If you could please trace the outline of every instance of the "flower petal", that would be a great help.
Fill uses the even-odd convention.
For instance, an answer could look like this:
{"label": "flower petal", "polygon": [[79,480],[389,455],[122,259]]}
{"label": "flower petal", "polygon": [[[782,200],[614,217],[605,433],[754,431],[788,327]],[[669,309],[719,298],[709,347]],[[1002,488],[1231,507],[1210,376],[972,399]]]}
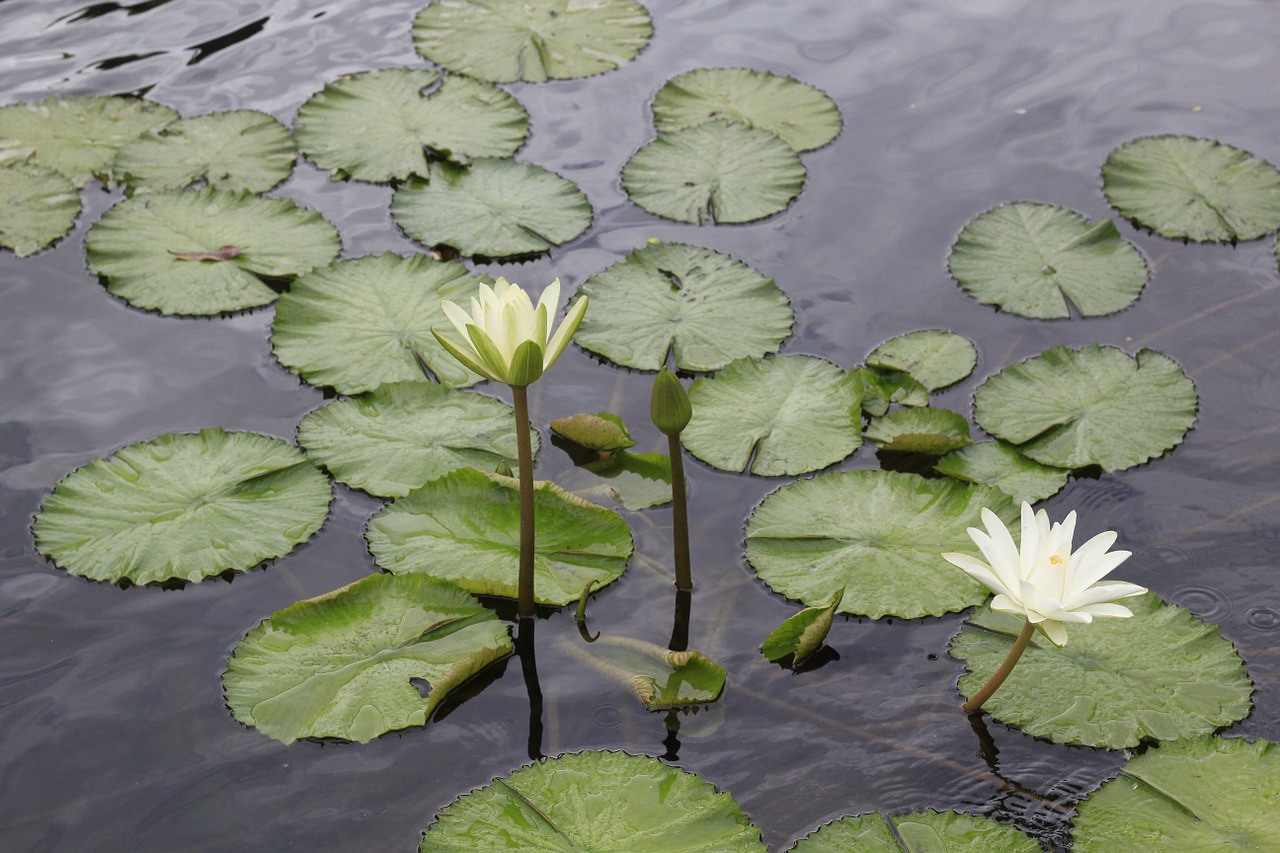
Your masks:
{"label": "flower petal", "polygon": [[544,357],[544,368],[548,368],[560,357],[579,325],[588,307],[588,298],[584,293],[570,308],[567,315],[548,342]]}
{"label": "flower petal", "polygon": [[[457,330],[464,340],[468,337],[467,326],[475,322],[472,317],[469,317],[465,311],[453,302],[446,300],[441,302],[441,307],[446,317]],[[476,302],[473,297],[473,306]]]}
{"label": "flower petal", "polygon": [[1036,627],[1055,645],[1060,647],[1066,645],[1068,639],[1065,625],[1060,622],[1052,620],[1046,620],[1038,623]]}
{"label": "flower petal", "polygon": [[1010,595],[1011,591],[992,570],[990,566],[966,554],[955,552],[949,552],[941,555],[945,560],[964,571],[970,576],[996,594]]}

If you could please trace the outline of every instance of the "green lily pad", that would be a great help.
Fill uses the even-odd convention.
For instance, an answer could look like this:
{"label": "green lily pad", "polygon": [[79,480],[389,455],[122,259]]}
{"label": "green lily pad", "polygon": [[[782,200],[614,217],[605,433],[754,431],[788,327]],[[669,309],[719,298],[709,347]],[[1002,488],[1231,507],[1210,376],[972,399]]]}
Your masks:
{"label": "green lily pad", "polygon": [[878,444],[882,450],[933,455],[942,455],[970,444],[969,423],[964,417],[950,410],[930,408],[899,409],[872,420],[864,431],[864,437]]}
{"label": "green lily pad", "polygon": [[1104,194],[1121,215],[1165,237],[1191,240],[1232,242],[1254,239],[1280,230],[1280,173],[1273,165],[1238,148],[1214,140],[1169,135],[1138,138],[1111,152],[1102,170]]}
{"label": "green lily pad", "polygon": [[91,226],[86,241],[89,270],[104,277],[109,291],[135,306],[167,314],[210,315],[239,311],[272,303],[279,294],[263,280],[290,279],[333,261],[341,247],[337,230],[314,211],[302,208],[285,198],[260,198],[246,192],[232,193],[211,187],[195,191],[140,194],[116,204]]}
{"label": "green lily pad", "polygon": [[460,853],[544,850],[577,851],[595,853],[635,853],[642,842],[645,853],[767,853],[758,829],[752,826],[731,797],[695,775],[654,758],[611,752],[586,751],[540,761],[462,797],[442,810],[422,838],[418,853]]}
{"label": "green lily pad", "polygon": [[448,246],[464,256],[505,257],[541,253],[581,235],[591,224],[593,213],[589,201],[576,184],[542,167],[503,159],[478,158],[466,168],[433,163],[429,183],[414,179],[396,189],[390,211],[397,224],[411,237],[428,246]]}
{"label": "green lily pad", "polygon": [[[517,480],[464,467],[429,483],[378,512],[370,521],[365,535],[377,564],[394,573],[418,572],[449,580],[476,594],[517,597],[519,551],[519,493]],[[560,606],[577,600],[587,581],[594,580],[600,588],[622,575],[634,547],[629,527],[616,513],[578,498],[547,480],[535,484],[536,545],[535,552],[535,599],[538,603]]]}
{"label": "green lily pad", "polygon": [[996,441],[973,444],[947,454],[933,466],[937,472],[968,482],[993,486],[1010,495],[1017,502],[1037,503],[1059,492],[1066,483],[1070,472],[1065,469],[1042,465],[1022,455],[1015,447],[1003,442]]}
{"label": "green lily pad", "polygon": [[527,0],[519,3],[503,3],[490,0],[438,0],[417,13],[412,32],[415,48],[425,58],[451,71],[494,82],[529,82],[586,77],[610,71],[634,58],[648,43],[653,27],[645,7],[630,0]]}
{"label": "green lily pad", "polygon": [[905,372],[874,367],[863,367],[851,372],[857,377],[862,390],[862,408],[865,413],[874,417],[882,416],[887,412],[892,404],[915,407],[928,406],[931,399],[929,390],[920,382]]}
{"label": "green lily pad", "polygon": [[599,454],[593,459],[578,462],[576,467],[558,477],[559,484],[567,490],[589,501],[603,504],[612,501],[632,511],[672,502],[672,480],[670,458],[663,453],[634,453],[621,450],[607,455]]}
{"label": "green lily pad", "polygon": [[987,211],[968,223],[957,238],[949,259],[950,272],[965,291],[981,302],[1020,316],[1043,319],[1068,318],[1073,305],[1081,316],[1096,316],[1114,313],[1136,302],[1150,274],[1141,253],[1120,235],[1111,219],[1092,222],[1063,207],[1019,201]]}
{"label": "green lily pad", "polygon": [[985,600],[990,592],[941,558],[949,550],[980,556],[966,530],[979,525],[981,510],[986,506],[1012,528],[1017,528],[1018,511],[1011,499],[996,489],[948,480],[927,480],[916,475],[877,470],[847,470],[830,472],[786,485],[766,497],[747,522],[746,557],[763,581],[776,592],[814,607],[827,601],[832,589],[846,588],[838,611],[879,618],[888,614],[909,619],[957,611]]}
{"label": "green lily pad", "polygon": [[860,383],[857,377],[822,359],[803,355],[790,355],[765,360],[739,359],[713,377],[697,379],[688,391],[694,415],[681,436],[685,448],[695,457],[717,468],[766,476],[794,475],[817,470],[844,459],[861,445]]}
{"label": "green lily pad", "polygon": [[[364,743],[388,731],[424,725],[433,711],[450,692],[491,663],[511,653],[512,644],[506,627],[474,598],[452,584],[422,575],[375,574],[335,591],[291,605],[260,623],[238,644],[223,676],[226,701],[237,720],[287,744],[299,738],[339,738]],[[424,698],[416,682],[427,681],[430,690]]]}
{"label": "green lily pad", "polygon": [[[1165,605],[1154,593],[1124,600],[1133,618],[1108,618],[1069,627],[1067,644],[1061,647],[1034,638],[1006,681],[983,706],[993,717],[1035,736],[1056,741],[1116,749],[1138,745],[1143,739],[1172,740],[1206,733],[1244,718],[1251,709],[1252,684],[1235,647],[1221,636],[1216,625],[1205,624],[1181,607]],[[1024,621],[1019,617],[982,607],[951,643],[950,656],[966,662],[967,672],[959,681],[959,691],[968,698],[985,685],[1006,657]]]}
{"label": "green lily pad", "polygon": [[1280,850],[1280,754],[1273,743],[1260,739],[1251,744],[1242,739],[1205,736],[1166,743],[1130,760],[1118,777],[1103,784],[1080,804],[1074,823],[1074,851],[1081,853],[1179,853],[1216,850]]}
{"label": "green lily pad", "polygon": [[1176,362],[1163,354],[1144,348],[1133,358],[1115,347],[1090,346],[1077,350],[1059,346],[990,376],[974,393],[974,417],[977,424],[992,435],[1016,445],[1020,453],[1044,465],[1072,469],[1095,464],[1110,472],[1134,466],[1165,453],[1180,443],[1195,421],[1198,399],[1195,387]]}
{"label": "green lily pad", "polygon": [[0,107],[0,162],[29,159],[36,164],[58,172],[80,187],[93,177],[106,178],[119,148],[146,132],[165,125],[179,117],[177,110],[149,101],[119,96],[79,96],[62,98],[52,97],[37,103],[19,103]]}
{"label": "green lily pad", "polygon": [[726,670],[697,650],[672,651],[654,644],[626,637],[602,636],[587,646],[577,643],[566,646],[570,653],[582,661],[631,686],[649,711],[661,711],[705,705],[720,699],[727,677]]}
{"label": "green lily pad", "polygon": [[580,290],[591,299],[591,307],[574,338],[579,345],[620,365],[646,370],[658,370],[673,353],[677,369],[693,371],[716,371],[739,357],[761,357],[775,352],[790,332],[795,319],[788,299],[775,282],[728,255],[692,245],[652,241],[583,283]]}
{"label": "green lily pad", "polygon": [[767,660],[778,661],[791,655],[793,668],[799,666],[821,648],[832,625],[835,614],[843,598],[844,592],[842,587],[825,603],[804,609],[788,618],[777,628],[773,630],[763,642],[761,652]]}
{"label": "green lily pad", "polygon": [[610,453],[630,447],[635,444],[624,422],[618,416],[605,412],[595,414],[583,413],[552,420],[549,425],[556,434],[577,445],[592,450]]}
{"label": "green lily pad", "polygon": [[729,119],[771,132],[798,152],[819,148],[829,143],[839,134],[842,124],[839,109],[830,97],[813,86],[785,76],[743,68],[700,68],[673,77],[658,91],[653,103],[655,126],[661,134],[693,126],[712,119]]}
{"label": "green lily pad", "polygon": [[37,550],[69,573],[101,581],[143,584],[177,579],[193,582],[228,571],[243,571],[289,552],[316,532],[326,519],[333,491],[327,478],[295,447],[270,436],[211,428],[192,434],[169,434],[126,446],[109,457],[93,461],[66,476],[44,502],[33,526]]}
{"label": "green lily pad", "polygon": [[807,172],[793,148],[773,133],[732,121],[716,119],[661,135],[638,150],[624,166],[621,174],[622,186],[632,201],[649,212],[669,219],[699,224],[704,222],[739,223],[761,219],[782,211],[801,193]]}
{"label": "green lily pad", "polygon": [[181,119],[137,138],[122,147],[115,158],[113,169],[115,175],[131,192],[143,187],[154,190],[181,190],[199,181],[218,188],[231,191],[265,192],[287,178],[292,172],[298,154],[290,131],[272,116],[252,110],[237,110]]}
{"label": "green lily pad", "polygon": [[18,257],[26,257],[45,248],[68,233],[81,209],[80,196],[71,181],[54,171],[20,162],[7,166],[0,165],[0,247],[12,249]]}
{"label": "green lily pad", "polygon": [[[461,466],[491,471],[500,463],[518,465],[513,409],[507,404],[483,395],[422,382],[391,383],[350,399],[329,402],[308,414],[298,426],[298,441],[315,461],[328,469],[339,482],[378,496],[399,497]],[[537,430],[530,430],[535,453],[539,442]]]}
{"label": "green lily pad", "polygon": [[341,261],[297,279],[278,304],[273,326],[272,345],[278,361],[313,385],[330,387],[346,395],[369,391],[384,383],[427,380],[415,356],[417,352],[440,383],[455,387],[473,384],[482,378],[464,367],[437,342],[430,329],[450,327],[440,301],[464,302],[477,292],[478,283],[487,279],[475,276],[461,264],[439,262],[425,255],[400,256],[389,253]]}
{"label": "green lily pad", "polygon": [[430,157],[466,162],[475,157],[506,157],[516,153],[528,135],[528,113],[514,97],[494,85],[463,77],[449,77],[426,69],[394,68],[346,76],[328,84],[300,107],[295,125],[299,148],[316,166],[333,172],[336,179],[349,177],[372,182],[400,181],[413,176],[428,177]]}
{"label": "green lily pad", "polygon": [[877,812],[841,819],[825,825],[796,843],[789,853],[903,853],[907,851],[923,853],[1039,853],[1042,849],[1038,842],[1015,828],[986,818],[949,811],[928,811],[894,815]]}
{"label": "green lily pad", "polygon": [[948,331],[935,329],[911,332],[889,340],[874,349],[865,362],[868,367],[907,373],[930,391],[941,389],[961,381],[970,375],[977,363],[977,350],[973,342],[961,335]]}

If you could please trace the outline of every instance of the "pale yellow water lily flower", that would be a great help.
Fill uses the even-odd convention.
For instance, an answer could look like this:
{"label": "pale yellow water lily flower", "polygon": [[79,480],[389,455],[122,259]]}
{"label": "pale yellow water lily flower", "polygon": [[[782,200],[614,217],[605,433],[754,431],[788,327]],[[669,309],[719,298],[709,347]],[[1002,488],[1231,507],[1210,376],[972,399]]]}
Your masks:
{"label": "pale yellow water lily flower", "polygon": [[1051,523],[1044,509],[1034,513],[1027,502],[1022,503],[1020,548],[1000,518],[988,509],[981,511],[986,532],[970,527],[968,532],[987,561],[956,552],[941,555],[997,594],[990,604],[993,609],[1023,616],[1059,647],[1067,642],[1066,623],[1090,623],[1095,616],[1131,617],[1131,610],[1113,601],[1145,593],[1146,589],[1133,583],[1101,580],[1131,555],[1129,551],[1109,551],[1118,536],[1114,531],[1101,532],[1073,551],[1072,546],[1076,517],[1074,510],[1060,523]]}
{"label": "pale yellow water lily flower", "polygon": [[557,278],[544,289],[536,307],[524,289],[499,277],[492,287],[482,283],[477,297],[471,299],[471,315],[451,301],[442,301],[442,309],[461,337],[459,341],[432,328],[433,333],[442,346],[467,367],[487,378],[513,386],[526,386],[537,380],[561,355],[582,320],[588,301],[585,295],[576,301],[559,327],[552,333],[552,322],[560,307],[560,285]]}

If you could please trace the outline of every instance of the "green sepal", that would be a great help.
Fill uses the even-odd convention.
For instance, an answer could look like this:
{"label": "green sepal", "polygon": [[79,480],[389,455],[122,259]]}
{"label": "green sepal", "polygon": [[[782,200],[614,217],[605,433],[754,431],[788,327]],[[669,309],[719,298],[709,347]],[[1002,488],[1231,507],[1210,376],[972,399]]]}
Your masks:
{"label": "green sepal", "polygon": [[[431,332],[444,349],[465,366],[484,377],[495,381],[504,382],[503,377],[494,373],[489,367],[485,365],[468,352],[466,346],[455,341],[432,328]],[[425,363],[419,354],[418,359],[420,364]]]}
{"label": "green sepal", "polygon": [[506,384],[524,384],[522,383],[513,383],[510,378],[510,370],[503,357],[501,352],[488,334],[481,328],[473,324],[468,324],[467,331],[476,353],[484,365],[488,365],[484,375],[494,376]]}
{"label": "green sepal", "polygon": [[527,340],[519,345],[513,354],[507,384],[514,386],[526,386],[533,383],[542,375],[544,367],[543,360],[543,348],[537,341]]}
{"label": "green sepal", "polygon": [[691,402],[683,385],[669,369],[663,366],[655,379],[651,397],[651,420],[666,435],[678,435],[688,424],[692,416]]}

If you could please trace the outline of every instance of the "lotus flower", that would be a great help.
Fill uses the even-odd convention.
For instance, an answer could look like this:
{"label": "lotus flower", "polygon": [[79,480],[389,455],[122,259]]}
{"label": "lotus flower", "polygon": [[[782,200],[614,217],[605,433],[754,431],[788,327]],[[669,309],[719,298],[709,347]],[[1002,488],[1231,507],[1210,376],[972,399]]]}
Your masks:
{"label": "lotus flower", "polygon": [[444,348],[470,369],[490,379],[513,386],[526,386],[537,380],[561,355],[581,321],[587,307],[587,297],[579,298],[553,335],[550,327],[560,304],[560,286],[557,278],[543,290],[536,309],[525,290],[499,277],[493,287],[481,283],[478,297],[472,297],[472,311],[470,315],[451,301],[442,301],[442,309],[461,336],[461,342],[432,329],[434,335]]}
{"label": "lotus flower", "polygon": [[1073,510],[1063,522],[1051,524],[1045,510],[1034,513],[1026,501],[1021,507],[1021,548],[1017,545],[998,515],[985,508],[981,513],[987,532],[972,528],[967,530],[987,561],[956,552],[941,555],[997,594],[991,603],[992,609],[1022,615],[1058,647],[1067,643],[1066,623],[1090,623],[1095,616],[1131,617],[1131,610],[1112,601],[1142,594],[1147,589],[1129,582],[1100,581],[1131,555],[1129,551],[1108,551],[1118,536],[1113,530],[1097,534],[1073,552],[1072,545],[1076,516]]}

